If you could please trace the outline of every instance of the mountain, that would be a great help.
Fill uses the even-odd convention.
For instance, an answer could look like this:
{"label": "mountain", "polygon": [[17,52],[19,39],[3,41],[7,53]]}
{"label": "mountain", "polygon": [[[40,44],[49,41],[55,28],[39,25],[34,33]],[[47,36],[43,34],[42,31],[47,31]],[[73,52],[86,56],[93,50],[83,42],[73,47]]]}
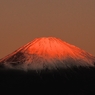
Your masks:
{"label": "mountain", "polygon": [[18,95],[29,95],[33,94],[36,95],[40,94],[44,95],[46,94],[51,95],[49,94],[56,95],[54,94],[61,95],[95,95],[95,57],[87,52],[73,45],[71,45],[65,42],[58,38],[52,37],[44,37],[40,38],[37,38],[25,45],[0,60],[0,93],[2,92],[3,94],[1,95],[9,95],[13,94]]}
{"label": "mountain", "polygon": [[0,60],[0,64],[2,65],[1,67],[3,66],[7,68],[14,69],[32,70],[35,69],[33,70],[37,69],[35,70],[46,68],[51,69],[55,69],[60,67],[64,68],[68,68],[69,66],[69,68],[73,66],[94,66],[95,61],[95,57],[94,57],[90,54],[73,45],[71,45],[65,42],[60,39],[53,37],[43,37],[41,38],[37,38],[35,39],[31,42],[25,45],[18,49],[14,52],[5,57]]}

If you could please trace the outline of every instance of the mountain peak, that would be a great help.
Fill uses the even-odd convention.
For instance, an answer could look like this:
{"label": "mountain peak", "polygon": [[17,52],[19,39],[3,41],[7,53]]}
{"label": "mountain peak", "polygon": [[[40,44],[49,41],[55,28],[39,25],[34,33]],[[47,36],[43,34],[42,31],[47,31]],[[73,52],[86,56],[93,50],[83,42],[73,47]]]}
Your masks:
{"label": "mountain peak", "polygon": [[0,59],[0,63],[2,63],[9,68],[14,68],[14,66],[18,68],[18,67],[22,68],[31,69],[42,69],[44,66],[49,68],[49,69],[58,67],[62,67],[66,68],[64,67],[79,66],[94,66],[95,58],[95,57],[94,57],[90,54],[73,45],[71,45],[65,42],[58,38],[54,37],[40,37],[42,38],[37,38],[25,45],[18,49],[14,52],[5,57],[1,60]]}

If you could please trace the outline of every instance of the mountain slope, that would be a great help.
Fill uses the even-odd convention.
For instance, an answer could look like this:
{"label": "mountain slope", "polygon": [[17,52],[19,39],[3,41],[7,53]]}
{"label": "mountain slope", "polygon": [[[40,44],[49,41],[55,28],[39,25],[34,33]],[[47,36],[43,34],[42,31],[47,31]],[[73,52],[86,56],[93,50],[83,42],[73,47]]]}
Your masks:
{"label": "mountain slope", "polygon": [[5,57],[0,60],[0,95],[39,95],[37,94],[45,95],[47,94],[50,95],[95,95],[95,57],[90,54],[79,48],[69,44],[57,38],[53,37],[41,37],[43,38],[38,38],[23,46],[12,53]]}
{"label": "mountain slope", "polygon": [[79,48],[74,46],[75,45],[71,45],[65,42],[60,39],[53,37],[41,37],[43,38],[38,38],[34,39],[34,40],[18,49],[14,52],[5,57],[0,60],[0,64],[5,67],[13,69],[22,69],[27,70],[27,69],[31,70],[36,69],[41,69],[46,68],[51,69],[60,68],[58,67],[62,68],[66,68],[74,66],[94,66],[95,61],[95,57],[94,57],[90,54]]}

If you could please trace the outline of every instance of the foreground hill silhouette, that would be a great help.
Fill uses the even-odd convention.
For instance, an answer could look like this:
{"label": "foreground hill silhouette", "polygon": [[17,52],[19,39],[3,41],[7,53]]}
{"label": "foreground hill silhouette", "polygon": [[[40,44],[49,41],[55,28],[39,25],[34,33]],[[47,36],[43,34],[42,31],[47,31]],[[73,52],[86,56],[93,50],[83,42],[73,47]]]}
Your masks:
{"label": "foreground hill silhouette", "polygon": [[0,60],[0,87],[6,91],[2,93],[7,93],[11,94],[12,91],[15,91],[14,94],[21,95],[20,92],[25,94],[25,92],[31,94],[36,93],[33,95],[36,95],[39,91],[39,94],[43,94],[45,95],[44,91],[48,94],[50,95],[50,93],[54,95],[55,94],[61,95],[59,94],[68,95],[90,95],[94,93],[95,93],[95,57],[81,49],[73,45],[71,45],[65,42],[60,39],[53,37],[41,37],[43,38],[39,38],[35,39],[31,42],[23,46],[12,53],[5,57]]}

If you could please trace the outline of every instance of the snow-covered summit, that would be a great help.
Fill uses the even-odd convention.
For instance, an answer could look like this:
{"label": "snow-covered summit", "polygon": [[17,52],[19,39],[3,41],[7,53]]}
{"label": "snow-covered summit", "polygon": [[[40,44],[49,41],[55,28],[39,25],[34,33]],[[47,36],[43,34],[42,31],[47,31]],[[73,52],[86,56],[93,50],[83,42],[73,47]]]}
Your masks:
{"label": "snow-covered summit", "polygon": [[37,38],[25,45],[18,49],[12,53],[5,57],[0,60],[0,64],[1,64],[8,68],[19,69],[26,69],[24,70],[31,69],[40,69],[45,68],[52,69],[60,67],[63,68],[75,66],[94,66],[95,61],[95,57],[81,49],[73,45],[71,45],[65,42],[58,38],[52,37],[43,37],[41,38]]}

